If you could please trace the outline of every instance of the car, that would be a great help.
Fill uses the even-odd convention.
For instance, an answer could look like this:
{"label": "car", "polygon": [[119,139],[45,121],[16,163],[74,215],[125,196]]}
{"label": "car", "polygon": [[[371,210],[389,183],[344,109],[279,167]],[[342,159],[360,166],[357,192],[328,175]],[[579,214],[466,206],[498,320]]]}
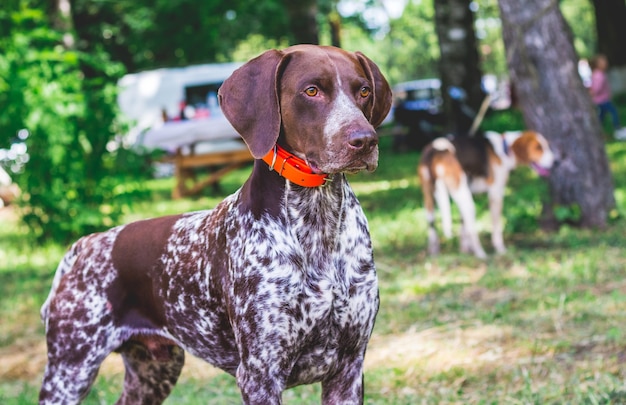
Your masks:
{"label": "car", "polygon": [[394,102],[394,111],[393,116],[396,127],[394,142],[394,150],[404,149],[420,150],[427,144],[442,133],[445,118],[443,108],[443,98],[441,92],[441,80],[434,78],[403,82],[393,86]]}

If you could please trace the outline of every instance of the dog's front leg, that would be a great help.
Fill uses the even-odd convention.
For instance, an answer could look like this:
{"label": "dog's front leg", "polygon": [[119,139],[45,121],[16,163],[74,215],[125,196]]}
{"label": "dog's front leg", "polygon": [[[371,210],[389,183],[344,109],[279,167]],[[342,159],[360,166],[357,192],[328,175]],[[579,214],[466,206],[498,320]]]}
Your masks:
{"label": "dog's front leg", "polygon": [[364,400],[363,375],[363,356],[355,356],[355,358],[349,360],[344,357],[343,366],[332,378],[322,382],[322,403],[326,405],[333,405],[337,404],[346,405],[358,405],[363,404]]}
{"label": "dog's front leg", "polygon": [[[288,324],[280,314],[272,313],[270,304],[259,297],[255,297],[257,308],[252,308],[252,303],[248,302],[244,307],[248,307],[246,313],[237,321],[235,326],[240,356],[240,363],[236,372],[236,380],[242,396],[244,405],[278,405],[282,403],[282,393],[286,388],[288,379],[297,355],[294,349],[289,343],[289,336],[285,336],[284,331],[290,329]],[[264,321],[263,311],[270,315]],[[259,312],[259,307],[263,309]]]}
{"label": "dog's front leg", "polygon": [[236,374],[237,383],[240,389],[243,403],[247,405],[280,405],[282,402],[282,392],[284,389],[284,383],[282,383],[266,372],[271,368],[269,364],[252,364],[257,362],[245,361],[242,359]]}
{"label": "dog's front leg", "polygon": [[[239,278],[234,283],[234,311],[233,327],[241,360],[236,372],[236,379],[245,405],[276,405],[282,403],[281,397],[298,356],[297,349],[297,329],[291,313],[298,311],[290,305],[297,302],[298,272],[257,265],[240,273],[248,276]],[[255,274],[257,268],[263,268],[263,275]],[[254,259],[256,254],[247,254],[245,258]],[[288,273],[287,278],[281,273]],[[263,278],[271,276],[271,280]]]}

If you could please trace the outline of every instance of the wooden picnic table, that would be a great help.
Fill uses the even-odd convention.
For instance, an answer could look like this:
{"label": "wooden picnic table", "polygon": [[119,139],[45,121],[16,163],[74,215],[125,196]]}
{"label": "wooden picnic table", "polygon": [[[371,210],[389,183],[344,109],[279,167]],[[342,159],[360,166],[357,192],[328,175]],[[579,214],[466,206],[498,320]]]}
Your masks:
{"label": "wooden picnic table", "polygon": [[[154,128],[144,133],[138,143],[146,148],[166,150],[169,154],[162,161],[174,163],[174,173],[177,182],[171,194],[174,199],[198,194],[207,186],[216,185],[224,175],[253,161],[253,158],[240,136],[222,114],[217,116],[193,120],[167,122],[158,128]],[[211,171],[207,178],[199,179],[197,175],[197,168],[207,168]]]}

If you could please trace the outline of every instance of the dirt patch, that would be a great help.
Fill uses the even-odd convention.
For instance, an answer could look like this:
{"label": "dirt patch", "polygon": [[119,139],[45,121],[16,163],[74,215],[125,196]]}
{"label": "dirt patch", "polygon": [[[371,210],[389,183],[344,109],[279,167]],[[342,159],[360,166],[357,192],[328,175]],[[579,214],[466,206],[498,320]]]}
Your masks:
{"label": "dirt patch", "polygon": [[396,368],[405,369],[410,366],[419,365],[420,370],[435,374],[459,367],[473,369],[486,363],[501,362],[512,356],[521,356],[520,350],[507,347],[506,343],[510,341],[511,329],[487,325],[466,326],[455,324],[415,332],[409,332],[402,334],[373,336],[368,347],[365,363],[366,368]]}
{"label": "dirt patch", "polygon": [[[493,326],[485,326],[481,325],[466,327],[458,325],[449,325],[418,332],[411,332],[395,335],[373,336],[369,345],[366,358],[366,368],[391,367],[403,368],[410,364],[423,364],[425,369],[434,373],[444,371],[456,366],[473,367],[486,362],[502,361],[513,354],[505,347],[510,335],[510,330]],[[0,350],[0,380],[32,380],[40,377],[46,364],[46,347],[42,337],[41,342],[24,345],[17,344]],[[194,356],[186,354],[186,361],[181,378],[211,378],[222,372]],[[123,373],[124,369],[121,356],[114,353],[106,359],[101,368],[100,374],[111,376]]]}
{"label": "dirt patch", "polygon": [[[181,379],[191,378],[196,379],[210,379],[224,372],[214,367],[205,361],[193,356],[186,352],[185,355],[185,365],[181,374]],[[116,375],[123,375],[124,371],[123,361],[121,355],[113,352],[103,363],[100,370],[100,374],[109,376]]]}
{"label": "dirt patch", "polygon": [[17,344],[4,348],[0,352],[0,380],[32,380],[42,373],[46,362],[46,346],[42,336],[41,343],[21,344]]}

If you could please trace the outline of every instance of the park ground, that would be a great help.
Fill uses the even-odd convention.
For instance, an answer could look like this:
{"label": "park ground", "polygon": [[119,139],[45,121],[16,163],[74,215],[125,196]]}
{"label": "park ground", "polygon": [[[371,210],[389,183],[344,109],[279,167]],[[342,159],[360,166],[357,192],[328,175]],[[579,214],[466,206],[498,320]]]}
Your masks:
{"label": "park ground", "polygon": [[[390,139],[382,138],[379,170],[349,177],[369,219],[380,283],[381,307],[366,357],[365,382],[366,404],[626,404],[626,144],[607,137],[607,150],[613,171],[617,204],[606,229],[582,230],[567,225],[555,232],[543,232],[537,224],[542,198],[548,186],[529,169],[519,168],[511,178],[505,204],[507,254],[483,260],[458,253],[458,240],[443,240],[441,256],[429,257],[426,253],[426,226],[415,168],[420,155],[416,152],[393,153]],[[39,308],[49,289],[53,272],[66,247],[52,243],[34,245],[20,225],[14,207],[0,210],[0,404],[34,404],[46,359],[43,327],[39,318]],[[124,221],[211,207],[239,187],[249,172],[248,167],[227,176],[221,184],[221,191],[208,190],[201,198],[170,200],[173,179],[155,179],[143,185]],[[235,379],[190,356],[180,380],[167,404],[240,404]],[[119,356],[114,354],[106,361],[85,404],[110,404],[118,397],[124,370]],[[314,385],[288,390],[283,397],[286,404],[319,404],[320,386]],[[489,222],[484,197],[477,200],[483,245],[489,250]]]}

